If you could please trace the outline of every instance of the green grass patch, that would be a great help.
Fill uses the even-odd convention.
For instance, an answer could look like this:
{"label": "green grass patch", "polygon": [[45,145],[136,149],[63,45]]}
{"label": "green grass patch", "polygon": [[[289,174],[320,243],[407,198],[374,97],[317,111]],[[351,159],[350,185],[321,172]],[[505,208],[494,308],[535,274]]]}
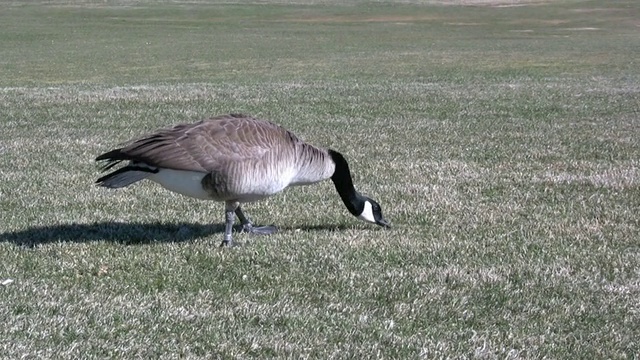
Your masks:
{"label": "green grass patch", "polygon": [[[640,235],[637,211],[640,204],[640,77],[637,72],[640,7],[631,0],[605,6],[595,1],[527,2],[504,8],[505,2],[476,1],[474,6],[450,6],[448,1],[353,3],[330,1],[231,4],[218,2],[53,2],[40,3],[2,2],[0,42],[0,280],[14,280],[0,287],[0,358],[590,358],[634,359],[640,351]],[[245,208],[259,224],[277,224],[282,230],[269,238],[236,234],[243,247],[221,250],[223,205],[180,197],[147,182],[114,192],[92,186],[99,172],[92,158],[123,141],[156,128],[230,112],[244,112],[276,121],[312,143],[341,150],[350,162],[357,189],[379,201],[394,227],[388,231],[362,223],[347,213],[330,182],[290,190]]]}

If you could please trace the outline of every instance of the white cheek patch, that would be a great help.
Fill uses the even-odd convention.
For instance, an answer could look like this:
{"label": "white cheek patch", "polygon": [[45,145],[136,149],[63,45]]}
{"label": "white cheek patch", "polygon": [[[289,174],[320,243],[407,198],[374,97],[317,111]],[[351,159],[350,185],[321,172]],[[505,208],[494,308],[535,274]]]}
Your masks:
{"label": "white cheek patch", "polygon": [[372,209],[372,205],[369,201],[365,201],[365,203],[363,211],[358,217],[358,219],[372,223],[376,223],[373,213]]}

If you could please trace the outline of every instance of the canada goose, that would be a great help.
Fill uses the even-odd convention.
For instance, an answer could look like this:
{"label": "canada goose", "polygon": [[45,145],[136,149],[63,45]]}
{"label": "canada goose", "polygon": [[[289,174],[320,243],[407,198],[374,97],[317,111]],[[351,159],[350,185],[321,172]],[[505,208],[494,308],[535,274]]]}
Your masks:
{"label": "canada goose", "polygon": [[289,186],[310,184],[331,178],[339,195],[350,213],[362,220],[388,228],[390,224],[383,218],[380,205],[372,199],[362,195],[355,190],[347,161],[339,152],[314,146],[306,143],[284,128],[270,122],[239,114],[229,114],[190,124],[182,124],[161,130],[131,141],[125,146],[102,154],[95,159],[106,162],[101,171],[106,171],[123,161],[129,161],[126,165],[96,180],[97,185],[109,188],[121,188],[144,179],[149,179],[172,191],[195,198],[225,202],[225,230],[222,245],[233,245],[232,230],[236,214],[241,222],[244,231],[261,234],[271,234],[278,230],[273,226],[255,227],[242,211],[241,204],[260,200],[278,193]]}

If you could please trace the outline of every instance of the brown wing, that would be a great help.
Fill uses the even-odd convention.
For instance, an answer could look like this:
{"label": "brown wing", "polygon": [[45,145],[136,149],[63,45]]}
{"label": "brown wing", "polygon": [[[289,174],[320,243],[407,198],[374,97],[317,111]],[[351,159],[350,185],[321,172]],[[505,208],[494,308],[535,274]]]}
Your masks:
{"label": "brown wing", "polygon": [[135,141],[119,150],[131,160],[144,162],[153,166],[182,170],[209,172],[224,168],[227,164],[232,163],[238,164],[247,161],[258,161],[266,156],[269,152],[280,151],[285,139],[300,141],[292,133],[279,126],[269,122],[242,115],[226,115],[190,124],[181,124],[168,129],[163,129]]}

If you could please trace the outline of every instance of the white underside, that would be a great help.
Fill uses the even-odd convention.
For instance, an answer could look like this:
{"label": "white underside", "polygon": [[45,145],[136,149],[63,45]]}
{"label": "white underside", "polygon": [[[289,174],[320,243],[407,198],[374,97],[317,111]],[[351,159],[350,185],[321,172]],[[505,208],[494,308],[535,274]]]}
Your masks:
{"label": "white underside", "polygon": [[[298,183],[292,183],[295,176],[295,172],[292,168],[276,176],[267,176],[257,179],[245,178],[245,183],[240,182],[233,195],[229,194],[229,198],[218,198],[214,197],[203,188],[202,181],[207,174],[202,172],[179,170],[160,168],[158,172],[149,176],[148,179],[157,183],[166,189],[189,197],[206,200],[214,200],[218,201],[233,200],[239,201],[244,203],[258,201],[271,196],[279,192],[292,185],[304,185],[315,182],[307,179],[296,179]],[[368,203],[370,212],[371,206]]]}
{"label": "white underside", "polygon": [[212,198],[203,188],[202,183],[202,179],[208,174],[200,172],[166,169],[159,169],[158,173],[153,174],[147,178],[159,184],[168,190],[190,197],[206,200],[211,200]]}

